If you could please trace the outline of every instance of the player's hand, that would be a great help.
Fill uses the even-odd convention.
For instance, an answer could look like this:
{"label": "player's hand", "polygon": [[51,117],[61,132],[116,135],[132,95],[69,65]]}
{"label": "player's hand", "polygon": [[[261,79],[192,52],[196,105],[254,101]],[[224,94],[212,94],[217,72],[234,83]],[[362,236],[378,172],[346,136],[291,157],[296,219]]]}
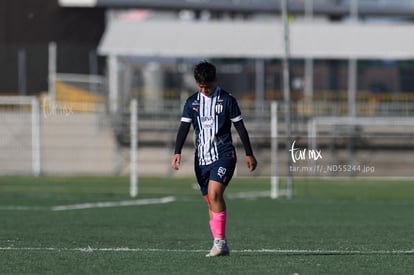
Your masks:
{"label": "player's hand", "polygon": [[251,172],[255,170],[257,166],[257,161],[255,157],[253,156],[246,156],[245,158],[247,166],[250,171]]}
{"label": "player's hand", "polygon": [[181,154],[175,154],[172,159],[171,163],[171,167],[175,170],[179,170],[179,168],[181,160]]}

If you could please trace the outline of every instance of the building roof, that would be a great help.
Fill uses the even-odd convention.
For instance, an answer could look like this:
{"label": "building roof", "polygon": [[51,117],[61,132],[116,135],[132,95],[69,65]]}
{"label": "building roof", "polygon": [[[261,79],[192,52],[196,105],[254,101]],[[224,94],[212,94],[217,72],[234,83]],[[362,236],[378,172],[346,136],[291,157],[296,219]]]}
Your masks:
{"label": "building roof", "polygon": [[[152,9],[175,10],[189,9],[228,12],[251,13],[280,13],[281,7],[281,0],[229,0],[225,1],[221,0],[205,0],[201,1],[187,0],[58,0],[59,5],[63,7],[94,7],[117,8],[143,8]],[[358,10],[358,14],[362,16],[402,16],[413,19],[414,5],[412,0],[383,0],[379,1],[365,0],[357,0]],[[313,13],[330,16],[348,16],[350,13],[351,0],[334,1],[330,0],[313,0]],[[298,1],[290,0],[288,7],[290,13],[301,15],[305,13],[307,1]]]}
{"label": "building roof", "polygon": [[[280,21],[253,22],[240,21],[208,22],[152,21],[136,22],[124,20],[111,20],[108,25],[99,46],[99,54],[104,55],[155,57],[172,57],[189,58],[193,57],[242,58],[280,58],[284,56],[283,26]],[[348,24],[295,22],[290,25],[290,56],[294,58],[312,57],[318,59],[326,58],[345,59],[351,58],[366,59],[414,59],[414,26],[405,24],[366,24],[358,23]]]}

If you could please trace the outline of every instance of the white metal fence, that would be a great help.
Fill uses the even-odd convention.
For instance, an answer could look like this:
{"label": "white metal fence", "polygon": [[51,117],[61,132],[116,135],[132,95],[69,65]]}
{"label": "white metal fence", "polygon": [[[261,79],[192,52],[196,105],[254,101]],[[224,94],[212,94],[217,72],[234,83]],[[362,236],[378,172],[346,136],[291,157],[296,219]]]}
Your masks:
{"label": "white metal fence", "polygon": [[[180,119],[182,103],[177,101],[163,103],[164,108],[160,111],[154,112],[141,107],[141,103],[137,102],[137,117],[136,146],[137,158],[131,158],[131,123],[129,106],[114,116],[105,111],[105,105],[92,111],[50,112],[37,98],[31,97],[18,98],[0,97],[0,174],[52,174],[75,175],[83,174],[100,175],[128,175],[131,168],[136,170],[138,175],[177,176],[193,175],[193,135],[191,131],[183,150],[182,168],[174,174],[170,167],[170,160],[173,150],[176,132]],[[310,121],[316,117],[346,117],[346,108],[341,103],[315,102],[311,104],[298,103],[292,104],[292,137],[286,137],[283,104],[279,104],[277,115],[277,130],[271,130],[271,121],[270,102],[266,102],[263,107],[241,102],[241,107],[259,164],[254,176],[270,176],[276,173],[271,166],[276,164],[278,176],[286,176],[288,169],[287,165],[293,140],[297,150],[310,150],[314,147],[322,152],[322,159],[317,160],[321,165],[359,163],[370,167],[375,166],[376,170],[373,176],[414,176],[410,164],[414,162],[414,126],[403,124],[399,117],[405,117],[404,121],[410,121],[414,114],[414,105],[406,103],[397,104],[393,103],[372,105],[363,104],[357,105],[358,114],[356,120],[363,117],[376,121],[376,125],[356,123],[352,125],[319,125],[316,143],[311,146],[308,138]],[[243,149],[236,133],[233,134],[239,156],[238,175],[249,175],[243,161]],[[313,163],[298,161],[302,168],[294,171],[294,175],[309,175],[308,171]],[[71,110],[71,103],[59,103],[68,105],[61,110]],[[388,124],[381,123],[381,119],[374,119],[382,116]],[[353,176],[363,175],[355,172],[348,175]],[[272,158],[276,149],[277,159]],[[338,175],[332,171],[328,175]]]}

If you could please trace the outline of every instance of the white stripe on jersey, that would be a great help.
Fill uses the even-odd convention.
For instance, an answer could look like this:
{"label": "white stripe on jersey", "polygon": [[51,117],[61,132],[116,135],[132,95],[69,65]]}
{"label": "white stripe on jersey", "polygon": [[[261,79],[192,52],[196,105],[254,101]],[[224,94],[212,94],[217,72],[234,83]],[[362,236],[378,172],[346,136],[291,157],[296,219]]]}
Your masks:
{"label": "white stripe on jersey", "polygon": [[237,122],[243,119],[244,118],[240,115],[241,116],[238,116],[234,118],[233,118],[230,120],[234,123],[235,122]]}
{"label": "white stripe on jersey", "polygon": [[191,123],[192,121],[192,119],[190,118],[182,117],[181,120],[181,122]]}
{"label": "white stripe on jersey", "polygon": [[218,150],[217,145],[216,134],[218,130],[218,117],[216,114],[215,108],[217,101],[216,95],[210,98],[202,95],[198,98],[200,98],[200,104],[199,115],[197,118],[197,122],[200,130],[199,135],[200,142],[198,146],[198,153],[199,163],[202,165],[206,165],[210,164],[218,159]]}

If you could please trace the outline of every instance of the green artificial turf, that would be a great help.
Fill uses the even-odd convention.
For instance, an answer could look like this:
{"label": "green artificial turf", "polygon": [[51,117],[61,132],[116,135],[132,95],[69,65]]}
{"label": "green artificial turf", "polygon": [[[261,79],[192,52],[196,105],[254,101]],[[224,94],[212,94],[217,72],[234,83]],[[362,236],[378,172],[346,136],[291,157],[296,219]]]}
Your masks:
{"label": "green artificial turf", "polygon": [[[355,274],[410,274],[414,265],[414,221],[413,217],[414,201],[414,184],[413,180],[333,178],[302,178],[294,180],[294,197],[290,199],[282,198],[275,200],[263,196],[270,188],[270,180],[261,178],[234,178],[226,192],[228,212],[227,236],[231,250],[230,257],[208,258],[204,257],[212,245],[208,224],[208,215],[205,203],[194,186],[194,178],[139,178],[139,197],[131,199],[128,194],[128,179],[123,177],[0,177],[0,274],[7,274]],[[174,197],[173,202],[125,206],[102,207],[95,203],[110,202],[117,203],[161,198]],[[53,211],[57,206],[83,205],[91,202],[91,208],[73,210]],[[247,194],[259,195],[258,197],[240,198]]]}

